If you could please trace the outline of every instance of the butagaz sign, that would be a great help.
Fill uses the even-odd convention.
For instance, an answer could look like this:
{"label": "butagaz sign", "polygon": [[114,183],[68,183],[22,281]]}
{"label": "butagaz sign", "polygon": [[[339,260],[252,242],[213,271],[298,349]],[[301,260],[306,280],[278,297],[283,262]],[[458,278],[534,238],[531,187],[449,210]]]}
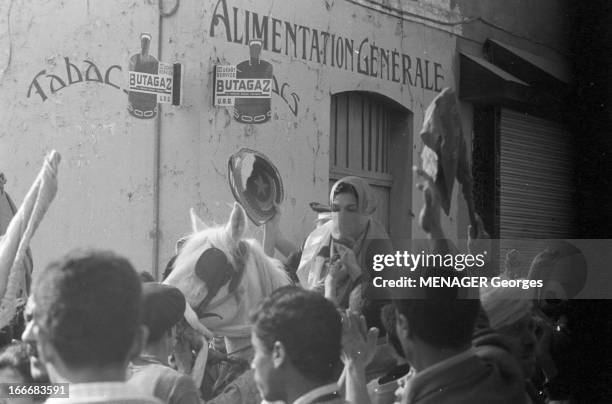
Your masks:
{"label": "butagaz sign", "polygon": [[271,95],[274,90],[272,85],[274,78],[272,64],[260,58],[261,54],[262,43],[261,39],[254,39],[249,42],[249,59],[243,61],[236,65],[221,65],[215,66],[215,76],[213,96],[215,106],[233,107],[233,116],[236,121],[249,124],[259,124],[267,122],[271,119]]}
{"label": "butagaz sign", "polygon": [[157,103],[164,103],[168,104],[172,103],[173,65],[171,64],[159,62],[157,75],[138,71],[128,71],[129,82],[128,83],[130,92],[135,92],[156,95]]}
{"label": "butagaz sign", "polygon": [[151,35],[144,32],[141,36],[141,52],[130,56],[128,72],[128,111],[132,116],[142,119],[152,119],[158,114],[158,103],[179,105],[181,96],[181,84],[182,67],[180,63],[171,64],[160,62],[153,56],[149,54]]}
{"label": "butagaz sign", "polygon": [[235,100],[237,97],[244,98],[271,98],[272,90],[272,78],[236,78],[237,67],[232,65],[218,65],[215,67],[214,106],[231,107],[235,106]]}

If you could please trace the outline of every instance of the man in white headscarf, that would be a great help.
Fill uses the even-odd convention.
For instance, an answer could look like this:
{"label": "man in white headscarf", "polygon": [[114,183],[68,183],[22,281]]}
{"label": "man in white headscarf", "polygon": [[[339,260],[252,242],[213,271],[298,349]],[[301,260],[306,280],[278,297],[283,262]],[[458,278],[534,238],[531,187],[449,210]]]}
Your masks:
{"label": "man in white headscarf", "polygon": [[480,292],[482,305],[489,320],[490,327],[498,333],[504,336],[510,345],[511,353],[520,363],[526,378],[534,373],[536,357],[536,323],[532,313],[532,305],[533,291],[529,289],[490,286],[481,288]]}

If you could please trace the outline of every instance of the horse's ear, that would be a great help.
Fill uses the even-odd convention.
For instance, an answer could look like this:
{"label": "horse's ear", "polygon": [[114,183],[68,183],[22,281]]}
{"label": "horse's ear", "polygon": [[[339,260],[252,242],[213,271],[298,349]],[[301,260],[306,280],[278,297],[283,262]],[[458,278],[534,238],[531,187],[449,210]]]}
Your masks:
{"label": "horse's ear", "polygon": [[241,240],[246,228],[246,215],[243,208],[235,201],[230,217],[227,227],[228,234],[230,238],[237,242],[237,241]]}
{"label": "horse's ear", "polygon": [[192,230],[195,233],[202,231],[208,228],[208,227],[199,217],[196,213],[194,208],[190,208],[190,216],[191,220]]}

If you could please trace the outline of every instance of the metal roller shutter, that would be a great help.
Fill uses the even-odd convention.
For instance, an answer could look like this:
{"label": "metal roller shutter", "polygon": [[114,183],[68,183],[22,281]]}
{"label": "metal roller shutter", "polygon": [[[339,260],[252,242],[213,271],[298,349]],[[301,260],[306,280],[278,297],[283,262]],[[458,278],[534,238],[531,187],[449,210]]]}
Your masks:
{"label": "metal roller shutter", "polygon": [[[572,202],[574,189],[573,180],[573,165],[570,133],[561,124],[506,109],[501,109],[500,118],[500,155],[499,174],[500,197],[499,214],[500,238],[505,239],[571,238],[574,212]],[[525,259],[529,259],[542,249],[541,243],[521,243],[520,250]]]}

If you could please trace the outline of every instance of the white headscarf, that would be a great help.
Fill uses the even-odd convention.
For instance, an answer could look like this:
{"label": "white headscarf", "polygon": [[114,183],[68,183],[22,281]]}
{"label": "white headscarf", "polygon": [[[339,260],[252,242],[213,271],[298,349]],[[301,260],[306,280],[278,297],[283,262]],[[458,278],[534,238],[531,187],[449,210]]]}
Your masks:
{"label": "white headscarf", "polygon": [[532,311],[532,301],[534,294],[531,289],[523,289],[519,287],[498,287],[488,286],[480,288],[480,296],[482,305],[487,315],[491,328],[496,329],[513,324]]}

